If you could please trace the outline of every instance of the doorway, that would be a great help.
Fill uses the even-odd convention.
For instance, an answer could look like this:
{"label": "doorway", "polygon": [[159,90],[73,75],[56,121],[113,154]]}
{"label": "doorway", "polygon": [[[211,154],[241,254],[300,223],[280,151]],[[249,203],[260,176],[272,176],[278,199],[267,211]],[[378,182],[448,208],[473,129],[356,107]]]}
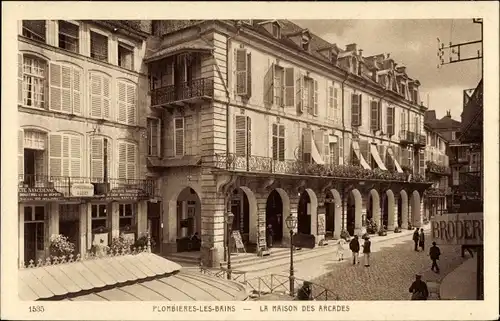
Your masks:
{"label": "doorway", "polygon": [[309,195],[307,192],[303,192],[301,195],[298,206],[298,223],[297,221],[298,229],[298,234],[311,234],[311,203]]}
{"label": "doorway", "polygon": [[277,191],[273,190],[270,194],[267,200],[266,207],[266,228],[270,226],[273,232],[273,243],[278,243],[282,242],[283,238],[283,203],[281,197]]}
{"label": "doorway", "polygon": [[45,206],[24,206],[24,261],[27,265],[32,260],[35,265],[37,261],[45,258]]}
{"label": "doorway", "polygon": [[154,246],[152,245],[151,251],[154,253],[161,253],[162,234],[161,219],[162,207],[161,202],[152,203],[154,202],[147,202],[147,207],[148,230],[150,234],[150,238],[155,242],[151,242]]}

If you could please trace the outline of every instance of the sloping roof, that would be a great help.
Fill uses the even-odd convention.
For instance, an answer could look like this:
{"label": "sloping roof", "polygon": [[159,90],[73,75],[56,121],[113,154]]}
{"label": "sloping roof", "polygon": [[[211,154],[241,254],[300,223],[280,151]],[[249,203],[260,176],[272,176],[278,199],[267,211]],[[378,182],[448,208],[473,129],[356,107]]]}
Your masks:
{"label": "sloping roof", "polygon": [[166,57],[174,55],[180,53],[184,51],[204,51],[209,52],[213,50],[213,46],[212,46],[203,40],[199,38],[193,40],[176,45],[163,48],[161,48],[155,52],[148,55],[143,59],[146,63],[162,59]]}
{"label": "sloping roof", "polygon": [[51,265],[24,269],[20,269],[18,277],[19,294],[20,300],[31,300],[48,299],[73,295],[87,291],[93,291],[102,288],[135,282],[153,277],[164,276],[177,272],[181,269],[181,265],[151,253],[144,252],[139,254],[100,258],[61,264]]}

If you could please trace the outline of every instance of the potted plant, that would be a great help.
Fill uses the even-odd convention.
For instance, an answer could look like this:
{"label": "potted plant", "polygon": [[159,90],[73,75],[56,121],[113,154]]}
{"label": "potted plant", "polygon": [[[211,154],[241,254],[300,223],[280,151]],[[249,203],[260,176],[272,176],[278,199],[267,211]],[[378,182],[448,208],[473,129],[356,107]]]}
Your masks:
{"label": "potted plant", "polygon": [[370,234],[374,234],[376,233],[378,229],[378,225],[377,224],[373,219],[368,219],[366,223],[367,229],[367,233]]}
{"label": "potted plant", "polygon": [[394,230],[394,233],[401,233],[402,232],[400,228],[397,226],[396,226]]}
{"label": "potted plant", "polygon": [[386,226],[382,226],[378,232],[378,235],[381,236],[385,236],[387,235],[387,231],[385,227]]}
{"label": "potted plant", "polygon": [[133,242],[125,237],[123,233],[118,237],[114,237],[109,247],[112,253],[118,253],[129,252],[131,247],[133,244]]}
{"label": "potted plant", "polygon": [[67,237],[61,234],[56,234],[58,235],[52,235],[50,238],[50,244],[49,248],[51,257],[57,257],[59,258],[64,257],[68,257],[74,253],[75,249],[75,244],[71,243]]}
{"label": "potted plant", "polygon": [[[134,242],[133,247],[133,248],[137,249],[141,248],[143,249],[147,248],[148,238],[146,235],[143,235]],[[150,237],[150,246],[152,250],[155,247],[156,243],[154,239]]]}
{"label": "potted plant", "polygon": [[412,230],[413,228],[413,224],[412,226],[411,222],[408,222],[408,230]]}

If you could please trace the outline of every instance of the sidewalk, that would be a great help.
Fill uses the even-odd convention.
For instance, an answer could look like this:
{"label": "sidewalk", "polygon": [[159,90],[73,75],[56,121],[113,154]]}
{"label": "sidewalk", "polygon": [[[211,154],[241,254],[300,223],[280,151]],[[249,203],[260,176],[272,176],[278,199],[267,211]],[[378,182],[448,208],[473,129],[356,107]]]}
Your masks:
{"label": "sidewalk", "polygon": [[477,256],[474,257],[467,260],[445,277],[441,282],[439,290],[441,300],[476,300],[476,273]]}

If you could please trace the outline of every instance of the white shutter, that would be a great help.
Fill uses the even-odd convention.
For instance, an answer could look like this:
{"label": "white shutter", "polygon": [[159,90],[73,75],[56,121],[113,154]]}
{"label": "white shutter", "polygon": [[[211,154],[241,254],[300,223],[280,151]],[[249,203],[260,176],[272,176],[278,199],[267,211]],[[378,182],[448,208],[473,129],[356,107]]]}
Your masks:
{"label": "white shutter", "polygon": [[73,83],[72,92],[73,104],[73,108],[72,113],[74,114],[81,115],[82,113],[82,73],[79,69],[75,68],[72,69],[73,73],[73,79],[72,77]]}
{"label": "white shutter", "polygon": [[127,143],[127,179],[135,179],[136,177],[136,165],[137,151],[137,147],[136,145],[131,143]]}
{"label": "white shutter", "polygon": [[313,115],[316,116],[318,115],[318,84],[317,80],[313,80],[314,86],[314,94],[313,92],[314,97],[313,106]]}
{"label": "white shutter", "polygon": [[118,121],[124,123],[128,122],[127,121],[127,84],[123,82],[118,82],[117,86],[118,88],[118,96],[117,94],[118,100],[117,105]]}
{"label": "white shutter", "polygon": [[72,98],[71,100],[72,94],[72,67],[67,66],[62,64],[61,69],[61,97],[62,111],[69,113],[73,112],[72,111]]}
{"label": "white shutter", "polygon": [[239,115],[235,115],[235,150],[236,156],[245,156],[247,152],[246,147],[246,139],[247,141],[246,130],[247,126],[246,125],[246,116]]}
{"label": "white shutter", "polygon": [[247,75],[247,54],[246,49],[237,48],[239,49],[235,49],[236,71],[236,79],[235,83],[236,87],[236,95],[245,95],[248,93],[247,82],[248,78]]}
{"label": "white shutter", "polygon": [[101,137],[92,137],[91,140],[91,178],[93,182],[100,182],[104,177],[104,139]]}
{"label": "white shutter", "polygon": [[62,170],[62,147],[63,143],[61,134],[49,134],[49,172],[50,176],[61,176]]}
{"label": "white shutter", "polygon": [[330,163],[330,147],[329,136],[328,132],[325,131],[323,134],[323,148],[324,150],[323,159],[326,165]]}
{"label": "white shutter", "polygon": [[53,63],[49,63],[50,89],[50,103],[49,107],[51,110],[60,111],[62,110],[62,100],[61,96],[62,96],[61,90],[62,80],[62,74],[61,65]]}
{"label": "white shutter", "polygon": [[184,154],[185,147],[184,138],[184,118],[180,117],[178,118],[174,118],[174,132],[175,156],[183,156]]}
{"label": "white shutter", "polygon": [[338,92],[338,88],[334,88],[333,91],[333,107],[334,113],[333,118],[335,122],[339,122],[339,104],[338,100],[339,98]]}
{"label": "white shutter", "polygon": [[71,136],[70,141],[70,168],[71,166],[70,175],[72,177],[80,177],[81,175],[82,147],[81,141],[82,141],[80,136]]}
{"label": "white shutter", "polygon": [[127,143],[123,142],[118,142],[118,178],[121,179],[127,179]]}
{"label": "white shutter", "polygon": [[23,130],[19,130],[18,133],[18,174],[20,175],[24,175],[24,132]]}
{"label": "white shutter", "polygon": [[277,160],[278,158],[278,148],[279,150],[278,141],[278,124],[272,124],[272,156],[273,160]]}
{"label": "white shutter", "polygon": [[90,73],[89,78],[90,76],[90,113],[91,117],[99,118],[103,118],[102,107],[102,85],[103,77],[95,73]]}
{"label": "white shutter", "polygon": [[285,125],[279,125],[278,128],[278,146],[279,144],[278,151],[278,160],[280,161],[284,161],[285,159]]}
{"label": "white shutter", "polygon": [[110,114],[110,89],[111,83],[110,85],[110,80],[107,76],[103,76],[102,79],[102,91],[103,89],[102,96],[102,105],[103,111],[102,109],[103,118],[108,119],[110,119],[111,115]]}
{"label": "white shutter", "polygon": [[285,107],[294,107],[295,88],[294,69],[292,68],[285,68],[284,73],[284,95]]}
{"label": "white shutter", "polygon": [[339,135],[338,138],[338,145],[339,161],[339,165],[343,165],[344,163],[344,147],[343,145],[344,143],[342,135]]}
{"label": "white shutter", "polygon": [[246,123],[247,129],[247,133],[246,131],[247,136],[246,141],[247,144],[246,149],[247,155],[251,156],[252,140],[251,135],[252,129],[252,125],[251,118],[247,116],[246,119],[247,125]]}
{"label": "white shutter", "polygon": [[69,135],[61,135],[62,137],[62,176],[69,176],[70,172],[70,139]]}
{"label": "white shutter", "polygon": [[274,103],[274,78],[275,77],[274,72],[275,66],[273,62],[264,77],[264,103],[269,105]]}
{"label": "white shutter", "polygon": [[327,90],[328,97],[327,98],[327,107],[328,107],[327,111],[327,115],[328,119],[333,120],[334,118],[334,88],[332,85],[328,85]]}
{"label": "white shutter", "polygon": [[298,73],[298,77],[296,80],[296,100],[297,112],[299,113],[303,113],[304,111],[304,78],[300,72]]}
{"label": "white shutter", "polygon": [[127,124],[131,125],[135,125],[137,120],[136,121],[137,115],[137,101],[136,97],[137,93],[136,85],[132,84],[128,84],[127,87],[127,93],[126,91],[127,99]]}
{"label": "white shutter", "polygon": [[[17,74],[18,80],[18,102],[19,104],[23,104],[23,57],[22,53],[17,55],[18,59],[17,64],[18,70]],[[24,170],[24,166],[23,164],[23,168]]]}

